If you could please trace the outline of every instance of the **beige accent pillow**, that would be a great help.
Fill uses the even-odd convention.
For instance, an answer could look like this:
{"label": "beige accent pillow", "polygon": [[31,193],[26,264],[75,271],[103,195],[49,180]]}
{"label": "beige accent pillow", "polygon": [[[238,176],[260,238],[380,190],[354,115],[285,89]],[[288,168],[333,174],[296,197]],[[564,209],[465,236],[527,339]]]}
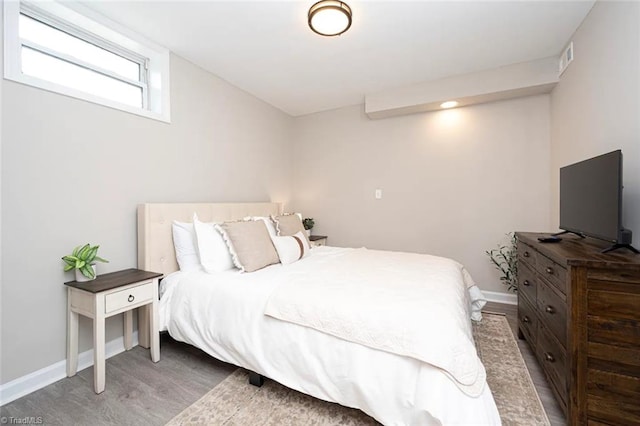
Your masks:
{"label": "beige accent pillow", "polygon": [[304,235],[305,238],[309,244],[309,241],[307,235],[299,215],[297,214],[285,214],[287,215],[273,216],[272,215],[272,219],[275,225],[276,231],[278,236],[292,236],[301,231]]}
{"label": "beige accent pillow", "polygon": [[260,220],[264,222],[271,237],[277,236],[275,225],[272,220],[271,217],[267,216],[248,216],[242,219],[245,221],[247,221],[251,220],[256,221]]}
{"label": "beige accent pillow", "polygon": [[215,225],[222,235],[229,248],[235,265],[243,272],[252,272],[273,264],[279,263],[279,259],[278,254],[272,242],[268,231],[263,220],[251,221],[227,222],[220,225]]}

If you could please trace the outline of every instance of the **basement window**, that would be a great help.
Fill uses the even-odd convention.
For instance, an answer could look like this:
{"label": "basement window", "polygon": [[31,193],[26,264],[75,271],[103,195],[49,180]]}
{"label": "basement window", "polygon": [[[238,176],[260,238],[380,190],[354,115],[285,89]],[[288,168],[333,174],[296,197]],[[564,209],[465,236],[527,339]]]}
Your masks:
{"label": "basement window", "polygon": [[38,3],[5,1],[5,78],[21,83],[140,115],[169,122],[169,53],[166,49],[155,46],[88,9],[76,4],[62,4],[54,2]]}

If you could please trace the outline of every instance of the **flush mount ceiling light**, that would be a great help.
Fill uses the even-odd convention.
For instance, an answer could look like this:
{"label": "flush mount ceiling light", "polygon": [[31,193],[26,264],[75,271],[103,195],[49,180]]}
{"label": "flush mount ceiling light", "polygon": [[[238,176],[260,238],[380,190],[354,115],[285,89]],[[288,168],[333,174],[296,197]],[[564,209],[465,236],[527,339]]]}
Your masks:
{"label": "flush mount ceiling light", "polygon": [[458,102],[456,101],[446,101],[448,102],[444,102],[439,106],[444,109],[456,107],[458,104]]}
{"label": "flush mount ceiling light", "polygon": [[331,0],[323,0],[316,3],[309,9],[308,18],[309,27],[318,34],[325,36],[334,36],[339,35],[345,32],[350,28],[352,21],[352,12],[350,7],[343,2]]}

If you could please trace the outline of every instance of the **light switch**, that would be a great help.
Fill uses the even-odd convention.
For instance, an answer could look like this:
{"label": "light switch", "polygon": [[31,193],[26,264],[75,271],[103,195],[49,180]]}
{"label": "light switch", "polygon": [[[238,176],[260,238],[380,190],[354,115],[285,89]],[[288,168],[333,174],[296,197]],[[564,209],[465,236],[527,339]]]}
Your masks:
{"label": "light switch", "polygon": [[376,189],[375,192],[375,199],[382,199],[382,190],[380,189]]}

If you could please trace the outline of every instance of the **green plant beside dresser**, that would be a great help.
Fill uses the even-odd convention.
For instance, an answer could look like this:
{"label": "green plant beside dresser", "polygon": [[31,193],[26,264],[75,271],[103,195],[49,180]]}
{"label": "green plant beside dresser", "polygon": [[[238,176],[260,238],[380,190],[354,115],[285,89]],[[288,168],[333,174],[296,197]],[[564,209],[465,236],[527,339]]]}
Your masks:
{"label": "green plant beside dresser", "polygon": [[508,244],[500,245],[498,249],[492,249],[485,252],[489,257],[492,263],[501,273],[500,281],[507,286],[508,290],[514,292],[518,292],[517,279],[517,251],[516,253],[517,239],[515,233],[509,233],[508,235],[510,240]]}

